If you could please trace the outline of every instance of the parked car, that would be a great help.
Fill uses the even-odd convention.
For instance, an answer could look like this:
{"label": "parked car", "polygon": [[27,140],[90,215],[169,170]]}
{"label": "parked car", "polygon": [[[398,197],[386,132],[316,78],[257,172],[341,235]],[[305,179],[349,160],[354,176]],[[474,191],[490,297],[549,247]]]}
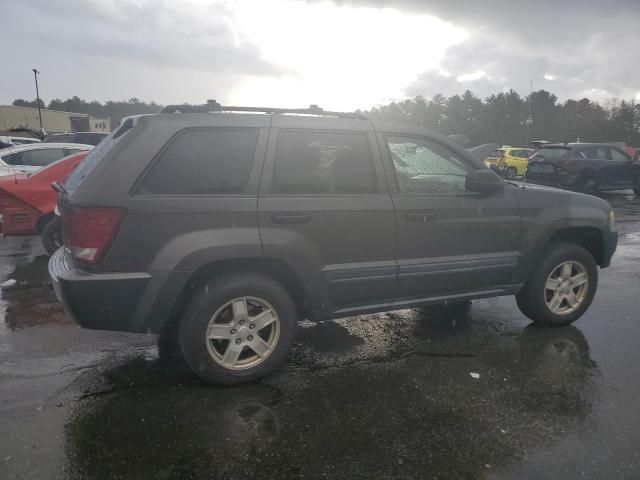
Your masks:
{"label": "parked car", "polygon": [[44,138],[43,143],[76,143],[92,145],[94,146],[99,144],[108,134],[103,132],[76,132],[72,133],[51,134]]}
{"label": "parked car", "polygon": [[5,177],[0,177],[0,233],[7,236],[22,235],[35,235],[40,234],[46,251],[51,254],[61,246],[61,231],[59,218],[54,213],[56,202],[56,193],[52,187],[52,182],[62,182],[76,166],[87,155],[88,151],[83,151],[59,160],[34,173]]}
{"label": "parked car", "polygon": [[640,196],[640,162],[629,157],[624,151],[611,145],[590,143],[549,144],[537,152],[530,158],[526,176],[527,182],[577,190],[586,193],[593,193],[599,191],[633,188],[636,194]]}
{"label": "parked car", "polygon": [[37,143],[41,142],[39,139],[27,137],[9,136],[0,136],[0,149],[2,149],[18,145]]}
{"label": "parked car", "polygon": [[62,158],[75,153],[92,149],[93,145],[73,144],[61,143],[57,144],[49,143],[35,143],[28,145],[21,145],[0,150],[0,176],[13,175],[23,173],[31,173]]}
{"label": "parked car", "polygon": [[528,162],[529,156],[534,153],[535,149],[516,147],[507,147],[505,146],[498,149],[487,157],[485,164],[489,167],[495,166],[495,170],[507,178],[513,178],[525,175]]}
{"label": "parked car", "polygon": [[586,311],[595,296],[599,267],[607,267],[618,243],[611,206],[603,199],[560,190],[506,182],[465,150],[440,135],[418,126],[372,121],[361,115],[307,110],[265,110],[211,106],[165,107],[162,113],[129,118],[72,172],[58,196],[65,245],[50,258],[49,269],[53,287],[68,313],[85,328],[139,332],[176,333],[183,354],[193,371],[208,382],[230,384],[254,380],[272,372],[287,357],[299,318],[321,319],[513,294],[522,312],[536,323],[557,326],[572,323]]}
{"label": "parked car", "polygon": [[640,160],[640,148],[635,147],[625,146],[623,149],[628,156],[634,161],[636,161]]}

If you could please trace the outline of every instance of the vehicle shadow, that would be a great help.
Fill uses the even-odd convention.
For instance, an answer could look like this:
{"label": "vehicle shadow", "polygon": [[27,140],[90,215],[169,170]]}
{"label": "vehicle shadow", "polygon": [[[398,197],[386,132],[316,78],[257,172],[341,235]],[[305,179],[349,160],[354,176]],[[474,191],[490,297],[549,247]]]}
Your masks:
{"label": "vehicle shadow", "polygon": [[[420,312],[406,311],[346,320],[337,327],[319,327],[325,341],[343,341],[334,357],[347,357],[319,370],[291,361],[281,372],[259,383],[235,388],[207,387],[174,360],[134,358],[105,372],[106,388],[88,394],[78,401],[64,430],[69,473],[79,478],[396,478],[483,479],[519,461],[530,449],[543,448],[575,430],[591,410],[593,376],[598,373],[585,338],[577,327],[550,329],[529,327],[507,334],[490,328],[471,306],[455,306],[454,310],[432,309]],[[358,322],[369,327],[372,337],[381,332],[386,350],[366,349],[377,341],[362,333]],[[349,352],[364,349],[371,355],[353,362]],[[312,351],[316,340],[311,338],[315,327],[306,327],[303,339],[310,339]],[[415,352],[449,354],[457,352],[465,355],[428,355]]]}

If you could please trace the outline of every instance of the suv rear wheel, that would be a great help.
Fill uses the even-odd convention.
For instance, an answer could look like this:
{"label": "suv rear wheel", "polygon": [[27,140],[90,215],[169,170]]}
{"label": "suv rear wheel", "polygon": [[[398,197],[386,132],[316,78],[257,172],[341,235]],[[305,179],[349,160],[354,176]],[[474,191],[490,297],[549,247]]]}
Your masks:
{"label": "suv rear wheel", "polygon": [[247,273],[222,276],[208,282],[201,287],[188,304],[179,326],[179,335],[182,352],[191,369],[205,381],[215,384],[235,384],[253,381],[272,373],[285,359],[293,342],[296,325],[296,309],[289,295],[283,286],[269,277],[259,274]]}
{"label": "suv rear wheel", "polygon": [[591,254],[581,246],[571,243],[560,242],[550,245],[549,253],[531,273],[524,287],[516,296],[518,306],[525,315],[536,323],[549,326],[558,326],[567,325],[575,321],[587,310],[594,298],[597,286],[598,276],[597,266]]}

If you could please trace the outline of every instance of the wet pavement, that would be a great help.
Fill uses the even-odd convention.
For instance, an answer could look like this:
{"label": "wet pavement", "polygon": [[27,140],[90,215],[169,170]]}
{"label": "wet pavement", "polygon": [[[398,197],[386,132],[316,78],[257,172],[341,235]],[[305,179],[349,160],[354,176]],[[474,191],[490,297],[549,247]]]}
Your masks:
{"label": "wet pavement", "polygon": [[610,194],[604,197],[614,205],[622,238],[611,268],[602,270],[597,298],[587,313],[574,326],[557,329],[536,329],[519,313],[512,297],[476,301],[471,305],[399,311],[321,323],[301,322],[296,345],[286,365],[272,377],[253,385],[230,388],[209,387],[192,375],[176,354],[153,336],[82,330],[67,319],[47,284],[46,259],[37,238],[0,239],[0,280],[16,279],[15,285],[2,289],[0,308],[0,478],[144,479],[325,478],[479,479],[640,478],[640,306],[640,200],[632,195]]}

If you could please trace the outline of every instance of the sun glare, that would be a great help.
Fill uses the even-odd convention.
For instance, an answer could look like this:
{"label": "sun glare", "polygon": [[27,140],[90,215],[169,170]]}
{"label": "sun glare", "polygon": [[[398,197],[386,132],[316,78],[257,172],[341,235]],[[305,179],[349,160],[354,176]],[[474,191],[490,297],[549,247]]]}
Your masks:
{"label": "sun glare", "polygon": [[405,95],[403,89],[422,72],[438,65],[448,47],[465,39],[468,34],[461,29],[431,16],[403,13],[391,8],[358,8],[336,5],[330,2],[314,3],[280,0],[273,2],[241,0],[229,4],[241,36],[248,39],[258,47],[264,59],[282,68],[286,73],[279,78],[247,77],[231,91],[229,100],[235,103],[297,106],[317,103],[328,109],[350,109],[367,107]]}

